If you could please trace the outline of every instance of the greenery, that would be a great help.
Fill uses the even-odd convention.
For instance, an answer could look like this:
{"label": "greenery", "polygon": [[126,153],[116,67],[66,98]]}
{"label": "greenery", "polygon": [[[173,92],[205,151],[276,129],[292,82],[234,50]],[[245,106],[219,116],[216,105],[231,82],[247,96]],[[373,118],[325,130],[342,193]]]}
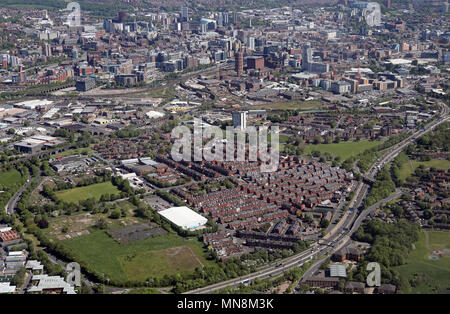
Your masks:
{"label": "greenery", "polygon": [[119,190],[110,182],[105,182],[81,187],[74,188],[69,190],[61,191],[56,193],[56,197],[66,202],[74,202],[74,203],[85,200],[90,198],[94,198],[98,201],[102,195],[107,194],[118,194]]}
{"label": "greenery", "polygon": [[363,140],[365,141],[354,141],[335,143],[327,144],[307,145],[305,149],[304,154],[309,154],[314,151],[325,152],[331,154],[331,155],[340,157],[343,160],[353,156],[355,156],[368,149],[374,148],[382,142],[381,140],[375,141],[369,141]]}
{"label": "greenery", "polygon": [[2,191],[0,194],[0,205],[3,210],[4,207],[15,193],[16,193],[25,182],[28,176],[28,171],[22,169],[23,175],[19,170],[15,169],[11,169],[11,170],[3,172],[0,171],[0,191]]}
{"label": "greenery", "polygon": [[387,166],[385,166],[379,171],[377,175],[376,180],[373,184],[371,189],[365,201],[365,207],[368,207],[387,197],[395,191],[395,183],[392,181],[390,173]]}
{"label": "greenery", "polygon": [[422,231],[419,236],[419,240],[415,244],[415,249],[411,251],[406,261],[406,263],[394,268],[399,272],[403,282],[407,283],[399,289],[401,293],[431,293],[435,294],[440,293],[448,294],[450,285],[450,256],[445,256],[435,259],[430,258],[431,253],[430,249],[434,250],[441,249],[449,249],[450,237],[450,233],[445,231]]}
{"label": "greenery", "polygon": [[349,274],[348,280],[352,280],[364,282],[368,274],[366,267],[368,262],[376,262],[380,264],[381,268],[381,279],[383,283],[391,283],[401,288],[406,283],[402,281],[399,273],[395,267],[405,264],[412,248],[412,244],[416,242],[419,238],[419,233],[420,229],[419,225],[402,220],[394,223],[388,223],[376,220],[370,220],[369,222],[362,225],[357,231],[354,236],[357,241],[367,242],[372,245],[367,253],[358,264],[357,270]]}
{"label": "greenery", "polygon": [[82,236],[72,239],[63,241],[62,245],[72,250],[83,261],[89,264],[96,272],[105,274],[111,281],[132,282],[144,281],[151,277],[164,277],[164,275],[173,275],[179,272],[191,270],[203,264],[207,264],[206,255],[202,248],[202,244],[195,239],[185,239],[173,234],[169,234],[136,241],[124,244],[119,244],[104,231],[99,230],[87,235]]}
{"label": "greenery", "polygon": [[21,267],[20,267],[16,274],[14,276],[12,280],[11,279],[11,284],[17,286],[15,287],[20,288],[24,283],[24,279],[26,272],[26,270],[24,266],[23,266]]}

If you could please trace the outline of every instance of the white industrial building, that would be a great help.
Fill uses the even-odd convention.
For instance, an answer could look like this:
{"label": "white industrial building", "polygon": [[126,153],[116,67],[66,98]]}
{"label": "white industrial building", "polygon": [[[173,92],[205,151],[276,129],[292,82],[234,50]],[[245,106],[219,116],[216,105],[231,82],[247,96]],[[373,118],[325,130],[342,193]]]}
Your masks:
{"label": "white industrial building", "polygon": [[185,206],[180,207],[174,207],[159,211],[159,214],[171,222],[180,227],[186,230],[190,230],[195,229],[206,224],[208,219],[200,215],[194,211]]}

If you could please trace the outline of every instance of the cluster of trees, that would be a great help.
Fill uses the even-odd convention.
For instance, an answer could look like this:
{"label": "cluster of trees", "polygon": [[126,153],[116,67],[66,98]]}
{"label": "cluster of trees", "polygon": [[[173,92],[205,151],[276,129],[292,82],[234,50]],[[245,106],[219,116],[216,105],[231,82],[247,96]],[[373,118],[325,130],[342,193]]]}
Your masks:
{"label": "cluster of trees", "polygon": [[392,180],[390,172],[387,166],[386,166],[381,169],[377,175],[376,180],[373,185],[365,201],[365,206],[368,207],[387,197],[395,191],[395,184]]}
{"label": "cluster of trees", "polygon": [[405,263],[409,253],[412,248],[412,244],[418,241],[420,229],[419,225],[403,220],[391,224],[376,220],[371,220],[367,223],[362,225],[355,234],[355,239],[359,241],[367,242],[371,244],[369,251],[362,259],[358,266],[356,271],[351,273],[348,279],[364,282],[368,274],[366,267],[368,262],[376,262],[380,264],[381,268],[381,278],[383,283],[390,283],[396,285],[403,290],[408,283],[399,277],[399,272],[392,267],[401,265]]}
{"label": "cluster of trees", "polygon": [[[46,204],[42,206],[29,206],[28,208],[34,213],[50,213],[55,212],[69,214],[82,210],[88,211],[94,213],[102,212],[107,213],[110,209],[98,203],[103,203],[129,197],[138,194],[142,194],[145,190],[139,190],[135,191],[130,185],[128,180],[115,176],[113,178],[109,172],[98,172],[95,177],[85,179],[79,182],[76,186],[81,186],[104,182],[111,180],[112,184],[116,186],[120,190],[120,194],[114,194],[108,193],[101,195],[99,201],[95,198],[89,198],[84,200],[80,200],[78,203],[66,202],[58,198],[55,192],[58,187],[52,189],[49,185],[44,185],[41,193],[54,202],[51,204]],[[72,187],[72,184],[68,183],[62,183],[60,187],[63,188]]]}
{"label": "cluster of trees", "polygon": [[213,182],[206,183],[208,182],[200,182],[195,188],[191,188],[191,191],[198,194],[210,193],[211,192],[222,187],[225,187],[226,189],[230,189],[234,188],[234,184],[227,179]]}
{"label": "cluster of trees", "polygon": [[283,273],[283,275],[273,279],[271,278],[261,279],[257,278],[248,285],[241,284],[238,288],[228,287],[223,289],[219,291],[219,293],[226,294],[242,294],[263,293],[272,288],[277,286],[283,282],[290,281],[291,283],[290,287],[284,292],[287,294],[291,293],[297,282],[298,282],[309,267],[311,263],[307,263],[299,267],[295,267],[288,270]]}
{"label": "cluster of trees", "polygon": [[126,138],[134,138],[139,136],[142,134],[142,130],[137,129],[130,127],[126,127],[124,128],[119,130],[112,134],[111,137]]}
{"label": "cluster of trees", "polygon": [[24,266],[23,266],[19,268],[19,269],[14,276],[11,281],[11,284],[16,286],[17,287],[21,287],[24,283],[24,279],[26,272],[26,270]]}
{"label": "cluster of trees", "polygon": [[388,148],[397,144],[409,136],[408,134],[401,134],[403,135],[393,136],[382,143],[372,148],[366,150],[356,156],[353,156],[345,160],[342,165],[348,172],[352,169],[354,162],[358,160],[357,164],[361,171],[361,172],[365,172],[369,170],[375,160],[380,156],[382,151]]}
{"label": "cluster of trees", "polygon": [[450,122],[445,122],[438,126],[434,131],[429,133],[422,136],[416,140],[416,145],[409,145],[406,150],[406,153],[411,156],[414,153],[440,151],[448,152],[450,147]]}
{"label": "cluster of trees", "polygon": [[155,192],[157,195],[170,203],[174,204],[177,206],[187,206],[187,204],[176,197],[172,195],[161,190],[156,190]]}
{"label": "cluster of trees", "polygon": [[160,188],[164,188],[181,185],[186,183],[188,179],[184,179],[184,178],[176,180],[174,183],[164,182],[158,180],[153,177],[149,176],[144,177],[152,184]]}
{"label": "cluster of trees", "polygon": [[391,176],[393,181],[398,188],[402,185],[403,185],[404,181],[401,177],[401,173],[400,170],[402,166],[404,163],[409,161],[408,157],[405,153],[401,152],[392,162],[391,167]]}

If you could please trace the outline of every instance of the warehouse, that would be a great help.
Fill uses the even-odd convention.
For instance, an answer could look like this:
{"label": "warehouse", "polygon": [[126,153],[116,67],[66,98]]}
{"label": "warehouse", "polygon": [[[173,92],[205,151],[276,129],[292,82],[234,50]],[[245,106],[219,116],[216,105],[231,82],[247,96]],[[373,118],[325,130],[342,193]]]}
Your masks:
{"label": "warehouse", "polygon": [[179,207],[174,207],[163,210],[158,213],[171,222],[180,227],[186,230],[190,230],[195,229],[206,224],[207,223],[207,219],[185,206]]}

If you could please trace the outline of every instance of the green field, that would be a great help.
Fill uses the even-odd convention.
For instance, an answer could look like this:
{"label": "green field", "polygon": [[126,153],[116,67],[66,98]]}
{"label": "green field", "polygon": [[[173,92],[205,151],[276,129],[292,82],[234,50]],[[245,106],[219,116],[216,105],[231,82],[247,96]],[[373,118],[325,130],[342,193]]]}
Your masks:
{"label": "green field", "polygon": [[317,145],[311,144],[305,147],[304,155],[309,154],[314,151],[326,152],[334,156],[337,156],[344,160],[354,155],[356,155],[366,150],[374,147],[383,142],[381,141],[371,141],[363,140],[361,141],[353,141],[336,143],[324,144],[315,144]]}
{"label": "green field", "polygon": [[[429,258],[432,250],[439,249],[449,248],[450,240],[450,232],[438,231],[422,231],[420,235],[419,240],[415,245],[415,249],[411,251],[406,264],[395,268],[399,271],[401,277],[410,280],[411,284],[411,288],[407,291],[401,291],[408,293],[450,293],[450,256],[445,256],[435,260]],[[425,232],[427,232],[429,239],[428,245]]]}
{"label": "green field", "polygon": [[414,173],[415,169],[422,165],[427,169],[433,167],[446,170],[450,169],[450,161],[448,160],[443,160],[433,159],[433,160],[421,162],[419,161],[405,161],[402,165],[400,169],[400,180],[404,180],[412,174]]}
{"label": "green field", "polygon": [[55,156],[60,157],[65,157],[75,155],[88,155],[93,153],[94,152],[90,147],[86,147],[84,148],[80,148],[72,149],[59,153],[55,154]]}
{"label": "green field", "polygon": [[0,187],[3,188],[14,188],[17,184],[21,184],[23,182],[21,173],[15,169],[14,169],[7,172],[4,172],[0,173]]}
{"label": "green field", "polygon": [[15,169],[5,172],[0,172],[0,192],[0,206],[2,207],[6,205],[11,197],[16,193],[25,182],[26,178],[23,178],[20,172]]}
{"label": "green field", "polygon": [[74,188],[68,190],[60,191],[56,193],[57,197],[64,201],[69,202],[77,202],[81,200],[85,200],[89,198],[95,198],[99,200],[102,194],[119,194],[119,190],[110,182],[106,182],[95,184],[87,186]]}
{"label": "green field", "polygon": [[187,239],[173,234],[169,234],[146,239],[124,244],[119,244],[103,231],[97,230],[90,234],[82,236],[72,239],[59,242],[69,247],[83,260],[99,273],[104,273],[108,278],[118,280],[144,280],[150,277],[160,277],[194,269],[197,267],[213,262],[206,260],[205,255],[202,248],[203,244],[194,238]]}

